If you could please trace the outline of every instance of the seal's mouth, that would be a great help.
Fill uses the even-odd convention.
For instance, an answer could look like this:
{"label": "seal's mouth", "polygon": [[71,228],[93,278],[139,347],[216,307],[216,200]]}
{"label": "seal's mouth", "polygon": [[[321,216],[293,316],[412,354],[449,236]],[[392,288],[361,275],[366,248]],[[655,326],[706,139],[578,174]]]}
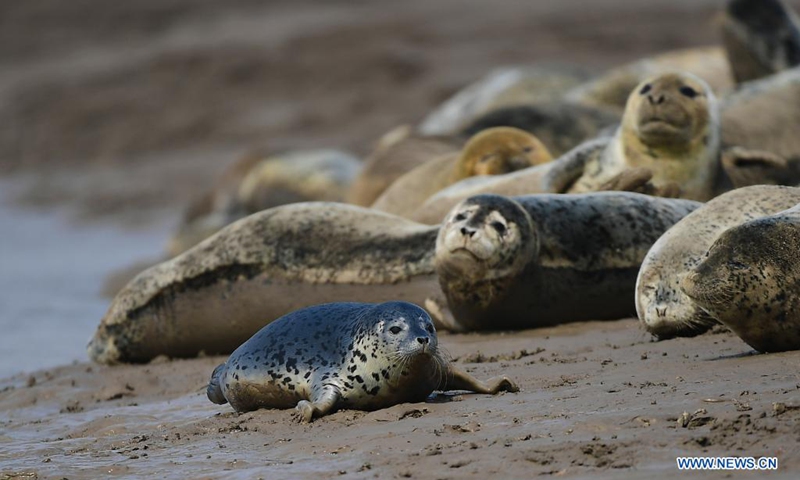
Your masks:
{"label": "seal's mouth", "polygon": [[475,261],[481,261],[485,259],[481,258],[475,253],[465,246],[456,247],[449,250],[451,256],[456,258],[467,259],[471,259]]}

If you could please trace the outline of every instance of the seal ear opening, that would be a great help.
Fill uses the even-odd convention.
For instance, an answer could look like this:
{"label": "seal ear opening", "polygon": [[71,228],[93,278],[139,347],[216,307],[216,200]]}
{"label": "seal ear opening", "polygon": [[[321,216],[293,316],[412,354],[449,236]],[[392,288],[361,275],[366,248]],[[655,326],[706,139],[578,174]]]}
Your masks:
{"label": "seal ear opening", "polygon": [[222,405],[228,403],[228,402],[223,393],[221,387],[220,379],[224,372],[226,364],[224,363],[217,366],[212,373],[206,392],[209,400],[214,403]]}

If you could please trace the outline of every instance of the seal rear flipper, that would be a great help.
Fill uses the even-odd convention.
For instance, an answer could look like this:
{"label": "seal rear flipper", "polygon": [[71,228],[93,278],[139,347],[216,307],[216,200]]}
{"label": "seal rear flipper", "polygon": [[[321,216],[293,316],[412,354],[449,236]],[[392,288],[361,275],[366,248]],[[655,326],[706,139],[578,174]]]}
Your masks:
{"label": "seal rear flipper", "polygon": [[501,391],[518,392],[519,388],[517,384],[504,375],[498,377],[494,377],[483,383],[466,372],[449,365],[444,385],[440,386],[442,391],[455,390],[464,390],[478,393],[495,394]]}
{"label": "seal rear flipper", "polygon": [[226,364],[224,363],[217,366],[212,373],[206,392],[209,400],[216,404],[225,404],[229,402],[224,395],[221,386],[221,378],[225,371]]}

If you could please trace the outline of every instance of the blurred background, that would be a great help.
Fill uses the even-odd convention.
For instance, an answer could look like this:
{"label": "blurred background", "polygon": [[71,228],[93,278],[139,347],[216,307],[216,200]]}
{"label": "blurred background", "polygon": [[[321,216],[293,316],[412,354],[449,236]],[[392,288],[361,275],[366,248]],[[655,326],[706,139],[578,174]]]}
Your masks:
{"label": "blurred background", "polygon": [[[366,156],[382,133],[402,123],[415,123],[457,90],[498,67],[518,64],[577,63],[595,72],[665,50],[720,43],[714,20],[723,0],[405,0],[401,2],[364,1],[146,0],[119,3],[99,0],[13,0],[0,3],[0,332],[0,376],[85,358],[84,346],[110,302],[99,294],[105,275],[144,258],[157,258],[187,202],[209,188],[221,171],[245,153],[262,146],[271,150],[331,147]],[[798,9],[800,0],[787,3]]]}

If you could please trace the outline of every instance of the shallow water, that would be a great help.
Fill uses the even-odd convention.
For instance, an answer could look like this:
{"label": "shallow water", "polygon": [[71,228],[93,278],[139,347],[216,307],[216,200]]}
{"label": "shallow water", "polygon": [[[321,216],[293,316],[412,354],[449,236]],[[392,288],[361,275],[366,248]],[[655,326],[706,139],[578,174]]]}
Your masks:
{"label": "shallow water", "polygon": [[75,225],[68,212],[12,207],[5,197],[0,202],[0,333],[0,378],[22,371],[28,371],[86,359],[85,346],[108,306],[109,300],[100,295],[101,285],[107,273],[146,258],[155,258],[160,254],[170,223],[162,220],[145,228],[130,229],[94,223]]}

